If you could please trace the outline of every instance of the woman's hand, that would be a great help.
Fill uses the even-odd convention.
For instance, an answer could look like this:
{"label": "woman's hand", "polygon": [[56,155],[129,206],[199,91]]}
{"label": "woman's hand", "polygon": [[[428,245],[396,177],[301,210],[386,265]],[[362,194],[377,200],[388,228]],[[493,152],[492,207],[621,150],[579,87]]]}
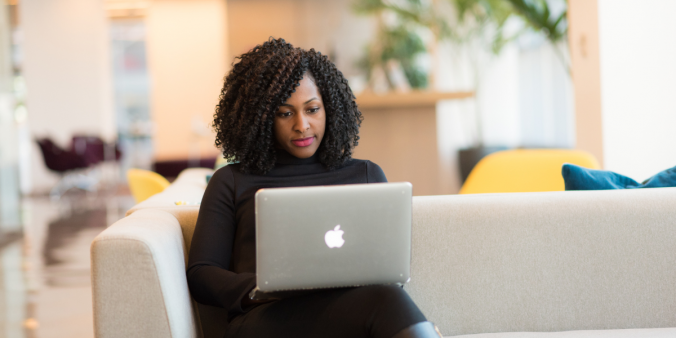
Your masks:
{"label": "woman's hand", "polygon": [[254,307],[262,304],[274,301],[276,299],[268,299],[256,300],[252,299],[247,295],[247,296],[243,297],[241,301],[242,310],[243,309],[247,310],[246,309],[250,307]]}

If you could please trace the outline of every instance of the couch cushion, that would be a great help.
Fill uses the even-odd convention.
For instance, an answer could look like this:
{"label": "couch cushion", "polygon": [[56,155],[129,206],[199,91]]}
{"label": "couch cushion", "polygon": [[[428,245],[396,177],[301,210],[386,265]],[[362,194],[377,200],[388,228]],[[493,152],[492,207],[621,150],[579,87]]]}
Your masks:
{"label": "couch cushion", "polygon": [[519,332],[497,333],[474,334],[470,335],[452,336],[455,338],[671,338],[676,337],[676,328],[650,328],[648,329],[635,329],[613,330],[585,330],[575,331],[553,332]]}

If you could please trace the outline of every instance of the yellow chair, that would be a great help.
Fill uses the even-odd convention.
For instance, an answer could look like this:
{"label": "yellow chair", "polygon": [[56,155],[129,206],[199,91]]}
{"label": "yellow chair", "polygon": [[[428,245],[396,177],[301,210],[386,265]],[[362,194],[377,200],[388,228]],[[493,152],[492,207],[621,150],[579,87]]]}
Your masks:
{"label": "yellow chair", "polygon": [[460,190],[460,194],[519,192],[565,191],[564,181],[561,172],[562,164],[569,163],[592,169],[599,169],[600,167],[594,156],[586,152],[578,150],[550,149],[517,149],[497,152],[489,155],[480,160],[470,173],[466,181]]}
{"label": "yellow chair", "polygon": [[127,176],[128,182],[131,192],[137,203],[139,203],[145,200],[151,196],[163,191],[167,187],[171,184],[169,181],[161,175],[151,171],[131,168],[127,172]]}

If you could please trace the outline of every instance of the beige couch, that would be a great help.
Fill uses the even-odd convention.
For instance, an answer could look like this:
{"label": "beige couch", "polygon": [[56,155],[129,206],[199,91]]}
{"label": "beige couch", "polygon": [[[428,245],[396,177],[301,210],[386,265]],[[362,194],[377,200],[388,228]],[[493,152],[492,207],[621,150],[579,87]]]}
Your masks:
{"label": "beige couch", "polygon": [[[437,324],[445,336],[466,335],[478,338],[676,337],[676,188],[639,190],[432,196],[413,197],[413,217],[412,278],[406,289],[429,319]],[[97,337],[222,337],[224,312],[220,309],[196,304],[190,297],[185,276],[186,258],[208,170],[194,169],[185,172],[165,191],[132,208],[127,216],[101,233],[92,244],[92,273],[95,331]],[[174,205],[181,200],[187,205]]]}

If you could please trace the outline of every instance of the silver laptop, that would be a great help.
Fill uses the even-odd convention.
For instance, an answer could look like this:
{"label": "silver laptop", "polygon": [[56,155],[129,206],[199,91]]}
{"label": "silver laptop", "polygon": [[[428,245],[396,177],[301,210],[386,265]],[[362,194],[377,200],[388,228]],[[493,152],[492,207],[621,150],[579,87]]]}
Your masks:
{"label": "silver laptop", "polygon": [[411,219],[412,187],[409,182],[287,188],[274,188],[258,190],[255,197],[256,219],[256,248],[257,288],[251,293],[252,298],[265,298],[263,294],[277,291],[314,289],[379,284],[405,283],[409,280],[411,255]]}

